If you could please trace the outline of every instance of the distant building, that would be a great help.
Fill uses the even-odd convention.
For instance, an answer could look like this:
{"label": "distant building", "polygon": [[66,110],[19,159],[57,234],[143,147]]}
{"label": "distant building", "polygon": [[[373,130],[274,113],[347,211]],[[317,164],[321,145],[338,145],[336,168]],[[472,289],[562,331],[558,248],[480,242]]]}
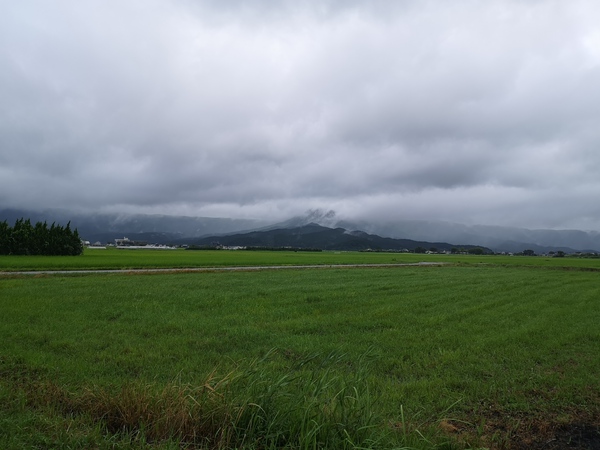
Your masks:
{"label": "distant building", "polygon": [[121,239],[115,239],[115,244],[117,247],[146,246],[148,242],[142,241],[137,241],[128,239],[130,238],[125,237]]}

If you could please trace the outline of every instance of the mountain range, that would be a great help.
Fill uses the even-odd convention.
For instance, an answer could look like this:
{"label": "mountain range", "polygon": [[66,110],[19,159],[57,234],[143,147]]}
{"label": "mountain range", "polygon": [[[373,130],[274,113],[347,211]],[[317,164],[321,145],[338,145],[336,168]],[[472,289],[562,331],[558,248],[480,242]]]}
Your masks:
{"label": "mountain range", "polygon": [[[299,228],[316,225],[331,229],[347,240],[351,235],[355,241],[360,236],[366,239],[383,239],[408,240],[420,242],[424,247],[442,248],[439,244],[458,246],[479,246],[489,248],[496,252],[519,252],[529,248],[539,254],[551,251],[578,252],[598,252],[600,248],[600,235],[597,231],[533,229],[479,225],[467,225],[438,221],[397,220],[393,221],[350,221],[338,218],[333,211],[310,210],[303,216],[294,217],[286,221],[275,223],[265,220],[255,220],[159,215],[94,213],[88,214],[64,210],[31,211],[15,209],[0,209],[0,221],[14,222],[20,217],[29,218],[34,223],[38,221],[55,222],[63,225],[70,221],[72,228],[77,228],[81,237],[87,241],[104,243],[113,242],[115,238],[127,237],[132,240],[141,240],[158,244],[202,242],[202,238],[217,239],[223,243],[232,238],[221,238],[227,235],[239,235],[254,236],[250,233]],[[302,236],[302,229],[296,233]]]}
{"label": "mountain range", "polygon": [[[361,251],[370,250],[374,251],[387,250],[399,251],[420,249],[424,252],[431,249],[438,251],[451,251],[460,248],[468,250],[476,246],[458,245],[442,242],[417,241],[406,239],[396,239],[370,234],[360,231],[349,231],[343,228],[330,228],[313,223],[309,224],[295,227],[278,228],[221,236],[214,236],[202,238],[188,239],[187,242],[197,246],[213,246],[217,244],[224,246],[239,246],[252,247],[314,249],[328,250]],[[491,253],[491,249],[483,248],[484,252]]]}

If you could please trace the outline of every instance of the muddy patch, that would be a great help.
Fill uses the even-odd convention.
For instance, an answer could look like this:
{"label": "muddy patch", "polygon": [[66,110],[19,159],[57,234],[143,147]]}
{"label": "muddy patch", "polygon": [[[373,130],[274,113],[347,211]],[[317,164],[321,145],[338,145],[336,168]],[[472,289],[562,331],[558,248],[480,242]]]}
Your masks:
{"label": "muddy patch", "polygon": [[534,417],[518,414],[505,415],[497,411],[490,411],[478,426],[465,422],[448,420],[442,421],[439,425],[439,429],[448,436],[453,436],[456,440],[469,448],[473,446],[494,450],[600,450],[600,417],[595,414],[587,413],[570,415],[568,420],[550,415],[544,418]]}
{"label": "muddy patch", "polygon": [[573,423],[558,426],[554,429],[546,430],[537,430],[533,429],[528,433],[521,437],[517,435],[509,448],[520,450],[561,450],[565,449],[576,450],[600,450],[600,428],[596,425],[577,423]]}

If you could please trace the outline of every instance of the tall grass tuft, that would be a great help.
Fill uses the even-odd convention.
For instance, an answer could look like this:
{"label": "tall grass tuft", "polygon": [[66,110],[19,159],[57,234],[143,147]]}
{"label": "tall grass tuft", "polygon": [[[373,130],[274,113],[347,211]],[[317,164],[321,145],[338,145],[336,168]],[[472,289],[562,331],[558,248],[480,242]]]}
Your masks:
{"label": "tall grass tuft", "polygon": [[390,438],[373,412],[373,401],[364,368],[358,367],[353,372],[339,368],[342,356],[332,355],[320,360],[314,355],[298,362],[284,373],[274,371],[269,363],[275,352],[270,352],[266,357],[221,376],[211,373],[200,387],[176,382],[163,385],[134,382],[117,387],[85,387],[74,394],[48,381],[33,380],[27,389],[28,404],[33,407],[49,408],[64,416],[83,416],[100,425],[108,435],[134,437],[138,441],[153,443],[171,441],[185,447],[212,449],[244,448],[253,449],[322,449],[326,448],[347,449],[383,448],[385,438]]}
{"label": "tall grass tuft", "polygon": [[301,361],[287,373],[275,379],[261,364],[255,364],[240,377],[238,392],[243,395],[235,399],[238,405],[233,426],[236,442],[257,445],[268,448],[294,448],[303,449],[336,448],[344,449],[359,448],[371,448],[379,441],[371,396],[365,374],[361,367],[351,374],[339,375],[332,370],[334,364],[341,358],[331,354],[323,363],[311,369],[305,367],[315,360],[314,356]]}

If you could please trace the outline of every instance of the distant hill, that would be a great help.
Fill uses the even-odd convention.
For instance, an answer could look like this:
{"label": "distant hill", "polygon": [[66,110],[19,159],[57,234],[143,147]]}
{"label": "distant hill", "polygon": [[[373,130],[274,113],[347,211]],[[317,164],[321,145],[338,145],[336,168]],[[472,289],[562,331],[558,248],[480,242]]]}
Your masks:
{"label": "distant hill", "polygon": [[600,234],[593,231],[569,230],[545,230],[541,229],[533,230],[523,228],[477,225],[467,225],[437,221],[397,221],[384,223],[372,222],[353,222],[339,221],[336,226],[359,228],[369,232],[392,237],[400,237],[414,239],[423,239],[440,240],[482,245],[491,248],[497,252],[519,252],[525,249],[531,249],[538,253],[545,253],[551,251],[564,251],[568,253],[581,252],[598,252],[600,248]]}
{"label": "distant hill", "polygon": [[[428,250],[434,248],[440,251],[450,251],[454,248],[460,248],[469,249],[478,246],[468,245],[459,245],[442,242],[417,241],[406,239],[399,239],[387,238],[358,231],[351,231],[341,228],[330,228],[313,223],[298,227],[290,228],[280,228],[222,236],[212,236],[203,238],[186,240],[190,245],[207,246],[218,244],[228,246],[275,247],[316,248],[324,250],[342,250],[346,251],[369,250],[413,250],[419,247]],[[483,249],[487,252],[491,252],[491,249]]]}
{"label": "distant hill", "polygon": [[297,227],[309,223],[317,223],[328,227],[363,230],[368,233],[399,239],[408,239],[420,241],[449,242],[460,242],[464,244],[484,246],[498,252],[520,252],[529,248],[537,253],[546,253],[552,251],[563,251],[567,253],[582,252],[600,252],[600,233],[596,231],[539,229],[532,230],[524,228],[478,225],[467,225],[442,221],[402,220],[384,221],[370,220],[350,221],[337,218],[335,212],[329,211],[311,210],[304,216],[294,217],[286,221],[271,225],[269,228],[290,227]]}

